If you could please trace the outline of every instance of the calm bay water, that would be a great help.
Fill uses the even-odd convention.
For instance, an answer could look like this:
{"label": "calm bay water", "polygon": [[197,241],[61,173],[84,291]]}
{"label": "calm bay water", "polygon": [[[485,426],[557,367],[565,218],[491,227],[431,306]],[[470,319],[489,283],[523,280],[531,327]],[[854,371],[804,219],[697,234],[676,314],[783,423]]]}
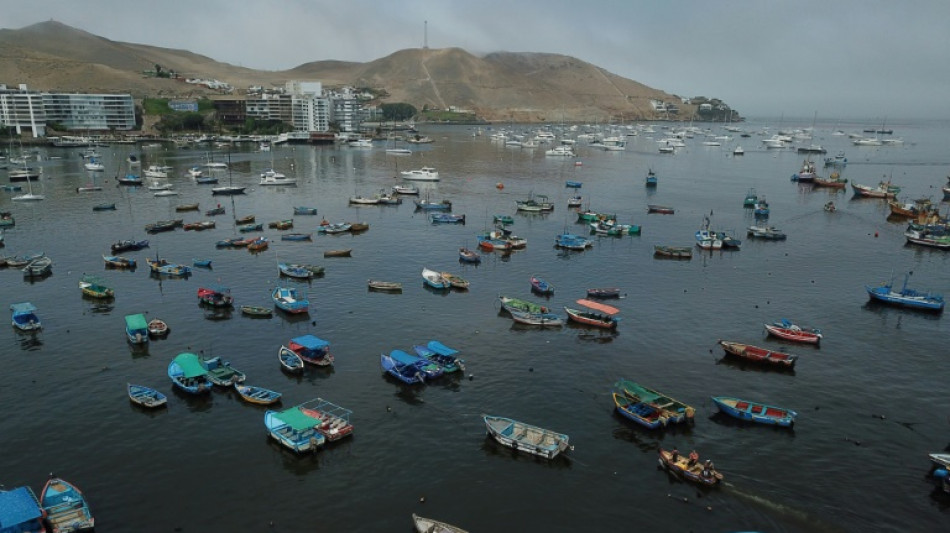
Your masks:
{"label": "calm bay water", "polygon": [[[927,478],[928,454],[949,445],[945,318],[869,304],[863,287],[912,270],[911,286],[950,293],[948,253],[904,245],[903,224],[886,220],[887,204],[790,182],[804,156],[760,149],[759,135],[706,148],[696,139],[674,156],[658,154],[652,137],[630,137],[625,153],[578,146],[582,166],[532,150],[506,148],[464,126],[424,129],[436,141],[408,157],[387,156],[381,144],[372,149],[284,146],[267,155],[238,147],[231,155],[234,182],[251,186],[248,195],[222,199],[182,175],[207,158],[204,150],[142,149],[143,164],[169,164],[180,197],[156,198],[146,189],[113,186],[132,147],[104,147],[103,192],[76,194],[75,188],[91,180],[75,150],[42,148],[46,201],[25,206],[0,193],[0,209],[14,212],[16,227],[6,231],[6,255],[43,250],[55,260],[52,277],[29,284],[17,269],[0,270],[0,303],[33,302],[46,327],[35,336],[0,327],[0,483],[39,489],[50,471],[77,484],[89,498],[100,531],[409,531],[412,511],[478,531],[583,531],[638,527],[662,531],[941,531],[947,528],[950,499]],[[255,384],[284,392],[284,407],[320,396],[354,410],[355,436],[312,455],[294,456],[267,439],[261,409],[246,404],[230,390],[195,399],[174,392],[165,372],[170,359],[185,350],[225,356]],[[815,140],[833,153],[846,149],[848,180],[874,185],[886,174],[909,198],[940,197],[950,166],[950,123],[894,123],[900,146],[859,149],[819,124]],[[539,275],[557,287],[547,304],[559,310],[598,285],[622,287],[621,324],[616,335],[572,326],[544,331],[515,326],[499,312],[498,295],[528,298],[530,276]],[[239,314],[211,315],[197,304],[196,289],[211,282],[230,286],[238,304],[269,305],[278,260],[323,264],[327,274],[308,285],[310,318],[249,319]],[[395,172],[423,166],[437,166],[443,179],[429,188],[433,198],[449,198],[468,225],[434,226],[412,206],[349,207],[346,198],[398,184]],[[635,427],[612,412],[611,384],[621,376],[651,386],[697,407],[695,425],[656,432]],[[261,223],[291,217],[293,205],[318,206],[318,217],[294,217],[296,232],[314,232],[320,220],[369,222],[364,235],[315,236],[312,243],[281,242],[275,229],[262,232],[274,240],[264,253],[215,249],[215,241],[236,235],[233,217],[254,214]],[[717,338],[780,348],[761,326],[784,317],[824,330],[822,347],[786,346],[800,358],[794,373],[773,372],[724,360]],[[467,375],[409,388],[382,375],[378,354],[438,339],[465,355]],[[456,254],[499,213],[515,214],[515,200],[544,193],[558,205],[550,216],[515,216],[514,233],[529,239],[528,248],[505,257],[489,253],[478,267],[459,265]],[[480,413],[507,416],[569,434],[576,450],[550,463],[511,453],[486,438]],[[587,252],[565,253],[552,248],[555,233],[584,232],[567,204],[566,180],[582,181],[585,206],[643,226],[642,236],[601,239]],[[113,241],[135,237],[152,241],[148,251],[128,253],[142,263],[149,254],[188,264],[195,258],[212,258],[214,267],[183,280],[156,280],[142,267],[132,272],[104,271],[101,256]],[[737,396],[795,409],[800,415],[794,431],[736,424],[716,413],[709,396]],[[693,450],[714,460],[727,479],[724,487],[704,492],[657,469],[659,447]],[[310,332],[331,342],[336,365],[294,378],[280,372],[275,351],[292,337]],[[695,254],[691,261],[654,260],[653,244],[689,245],[705,214],[715,227],[739,232],[743,250]],[[144,225],[164,218],[205,219],[200,213],[175,213],[174,205],[194,202],[228,209],[215,230],[145,235]],[[754,222],[741,201],[752,186],[772,204],[771,222],[789,234],[786,242],[747,241],[744,229]],[[141,351],[129,349],[122,317],[139,312],[168,321],[172,334]],[[458,272],[471,282],[471,291],[436,294],[421,285],[422,267]],[[125,382],[147,384],[169,394],[169,409],[147,413],[128,404]],[[83,272],[104,276],[118,295],[108,306],[83,298],[76,286]],[[256,175],[270,165],[300,179],[297,188],[258,188]],[[403,282],[403,294],[368,293],[367,278]],[[647,203],[673,205],[676,215],[646,215]],[[353,248],[353,258],[323,259],[323,250]],[[642,185],[650,167],[660,176],[655,192]],[[93,212],[92,205],[115,201],[116,212]],[[839,206],[835,214],[821,208],[830,198]],[[747,151],[744,157],[730,156],[737,142]],[[849,132],[876,124],[837,125]]]}

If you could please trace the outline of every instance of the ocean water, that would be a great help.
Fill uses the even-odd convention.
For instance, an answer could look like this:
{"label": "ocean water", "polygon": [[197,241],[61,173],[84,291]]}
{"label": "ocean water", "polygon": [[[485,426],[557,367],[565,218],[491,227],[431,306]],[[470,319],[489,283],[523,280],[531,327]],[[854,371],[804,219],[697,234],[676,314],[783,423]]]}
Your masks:
{"label": "ocean water", "polygon": [[[37,306],[45,328],[35,336],[0,327],[0,484],[40,489],[50,471],[84,489],[101,531],[411,531],[411,512],[477,531],[586,531],[633,527],[661,531],[944,531],[950,500],[928,477],[928,454],[950,444],[946,317],[871,304],[863,287],[913,272],[909,286],[950,293],[950,254],[904,244],[903,222],[889,221],[886,203],[791,182],[805,155],[762,149],[759,134],[710,147],[693,138],[674,156],[657,153],[658,133],[629,136],[626,152],[607,152],[578,144],[576,161],[544,156],[544,149],[510,149],[467,127],[429,127],[420,132],[436,140],[407,156],[385,155],[383,142],[372,148],[282,146],[263,154],[250,144],[231,148],[232,181],[250,187],[247,196],[219,197],[184,176],[186,168],[206,161],[208,149],[100,147],[107,170],[96,178],[84,171],[77,149],[40,148],[44,202],[19,205],[0,192],[0,210],[14,212],[16,227],[5,230],[4,255],[44,250],[55,262],[51,277],[30,283],[17,269],[0,269],[0,305],[29,301]],[[265,409],[243,403],[233,390],[194,399],[175,391],[166,375],[167,364],[181,351],[224,356],[254,384],[283,392],[283,408],[320,396],[354,411],[355,435],[310,455],[295,456],[268,439],[263,423]],[[901,198],[940,198],[950,167],[948,122],[890,122],[903,145],[861,148],[830,132],[875,128],[876,124],[817,124],[812,142],[849,157],[843,177],[872,186],[886,176],[902,188]],[[516,325],[498,309],[499,294],[540,301],[561,313],[590,287],[621,287],[621,322],[616,334],[574,326],[541,330]],[[229,286],[238,304],[269,306],[279,260],[323,264],[327,274],[303,285],[312,301],[309,317],[246,318],[237,311],[216,314],[198,305],[196,290],[211,283]],[[623,376],[696,406],[695,424],[655,431],[639,428],[614,413],[610,385]],[[254,214],[261,223],[289,218],[295,205],[317,206],[318,216],[294,216],[294,232],[315,232],[319,221],[367,221],[371,229],[359,235],[316,235],[312,243],[280,241],[276,229],[260,232],[273,240],[265,252],[215,248],[215,241],[237,235],[233,217]],[[378,355],[435,339],[459,350],[466,362],[465,374],[412,388],[382,375]],[[399,170],[436,166],[442,181],[418,185],[434,199],[449,198],[467,225],[434,225],[407,200],[400,206],[350,207],[348,197],[391,187]],[[506,416],[571,435],[572,452],[551,462],[513,453],[486,437],[481,414]],[[597,238],[592,250],[566,253],[553,247],[555,234],[586,231],[565,203],[575,192],[564,181],[581,181],[585,207],[643,226],[639,236]],[[710,396],[735,396],[794,409],[800,414],[793,430],[739,424],[717,413]],[[336,364],[294,378],[281,372],[275,353],[282,343],[308,332],[330,341]],[[696,449],[725,475],[725,484],[708,491],[680,481],[657,467],[658,448]],[[510,255],[484,254],[480,266],[459,264],[458,247],[472,247],[495,213],[515,215],[513,229],[529,246]],[[703,218],[743,239],[741,251],[695,252],[690,262],[655,259],[654,244],[691,246]],[[130,150],[141,154],[144,164],[167,164],[180,197],[155,198],[149,190],[114,185]],[[794,372],[778,372],[724,358],[719,338],[785,350],[800,356]],[[175,213],[175,204],[224,205],[215,230],[145,234],[144,225],[162,219],[203,220],[202,212]],[[769,199],[772,224],[789,234],[784,243],[748,240],[744,230],[755,221],[741,202],[750,187]],[[141,351],[126,344],[123,317],[134,312],[166,320],[172,333]],[[762,325],[782,318],[823,329],[822,346],[788,345],[766,337]],[[150,278],[143,259],[157,255],[177,263],[211,258],[214,267],[182,280]],[[136,271],[106,271],[101,258],[115,240],[149,238],[150,249],[127,253],[142,264]],[[169,395],[168,409],[146,412],[128,403],[125,383],[150,384]],[[422,286],[422,267],[454,272],[471,281],[470,291],[437,293]],[[117,297],[108,305],[81,297],[77,284],[83,272],[102,276],[114,285]],[[517,215],[515,201],[531,195],[546,195],[557,207],[548,215]],[[300,179],[296,187],[258,187],[256,175],[271,166]],[[369,278],[403,282],[402,294],[368,292]],[[545,302],[528,291],[532,274],[556,286]],[[647,203],[674,206],[675,215],[647,214]],[[352,247],[352,258],[323,258],[323,251]],[[74,188],[95,179],[105,189],[78,195]],[[740,125],[749,133],[778,123],[763,120]],[[660,177],[655,191],[643,187],[649,168]],[[117,211],[92,212],[93,204],[116,202]],[[821,209],[831,199],[839,209],[833,214]],[[738,143],[746,155],[731,156]]]}

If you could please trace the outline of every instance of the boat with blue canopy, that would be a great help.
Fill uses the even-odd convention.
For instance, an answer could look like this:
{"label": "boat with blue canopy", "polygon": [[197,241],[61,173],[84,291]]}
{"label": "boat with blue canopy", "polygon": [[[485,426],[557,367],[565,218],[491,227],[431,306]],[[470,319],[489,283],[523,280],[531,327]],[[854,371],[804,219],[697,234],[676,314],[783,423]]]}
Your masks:
{"label": "boat with blue canopy", "polygon": [[444,372],[443,368],[438,363],[426,358],[411,354],[399,349],[390,351],[389,357],[398,364],[414,367],[421,371],[426,379],[432,379],[441,376]]}
{"label": "boat with blue canopy", "polygon": [[148,331],[148,324],[144,314],[134,314],[125,316],[126,330],[127,337],[130,343],[139,345],[148,343],[149,338]]}
{"label": "boat with blue canopy", "polygon": [[9,307],[12,311],[12,325],[18,329],[25,331],[30,331],[42,329],[42,322],[36,314],[37,309],[32,303],[26,302],[13,304]]}
{"label": "boat with blue canopy", "polygon": [[300,357],[304,362],[320,366],[325,366],[332,365],[334,361],[334,357],[330,352],[330,342],[317,337],[311,334],[291,338],[288,344],[288,348]]}
{"label": "boat with blue canopy", "polygon": [[413,349],[419,356],[430,360],[440,365],[445,373],[450,373],[460,371],[464,371],[464,361],[457,356],[458,351],[448,347],[437,340],[432,340],[424,346],[420,345],[414,345]]}
{"label": "boat with blue canopy", "polygon": [[21,533],[46,532],[43,520],[46,514],[30,487],[17,487],[9,490],[0,490],[0,530]]}
{"label": "boat with blue canopy", "polygon": [[418,384],[424,382],[424,373],[418,368],[411,365],[402,364],[396,361],[390,356],[383,353],[380,356],[381,367],[387,373],[406,384]]}

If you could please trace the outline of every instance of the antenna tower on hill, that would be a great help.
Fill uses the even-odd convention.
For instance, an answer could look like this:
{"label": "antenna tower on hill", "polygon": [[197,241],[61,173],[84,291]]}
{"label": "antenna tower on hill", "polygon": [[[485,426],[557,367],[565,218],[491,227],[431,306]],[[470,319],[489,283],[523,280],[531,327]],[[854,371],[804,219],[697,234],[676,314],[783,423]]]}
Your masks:
{"label": "antenna tower on hill", "polygon": [[428,20],[424,21],[424,49],[428,49],[427,32],[427,21]]}

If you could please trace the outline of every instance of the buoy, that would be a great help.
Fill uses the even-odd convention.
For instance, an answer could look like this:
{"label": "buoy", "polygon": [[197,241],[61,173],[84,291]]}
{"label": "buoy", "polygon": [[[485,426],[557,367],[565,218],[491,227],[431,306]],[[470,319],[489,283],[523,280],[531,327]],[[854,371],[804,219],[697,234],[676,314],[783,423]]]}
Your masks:
{"label": "buoy", "polygon": [[575,166],[582,166],[582,162],[580,161],[576,161],[575,164]]}
{"label": "buoy", "polygon": [[878,232],[875,232],[874,235],[875,238],[879,237],[878,236]]}
{"label": "buoy", "polygon": [[500,190],[503,189],[504,189],[504,187],[503,183],[499,182],[496,184],[496,188]]}

